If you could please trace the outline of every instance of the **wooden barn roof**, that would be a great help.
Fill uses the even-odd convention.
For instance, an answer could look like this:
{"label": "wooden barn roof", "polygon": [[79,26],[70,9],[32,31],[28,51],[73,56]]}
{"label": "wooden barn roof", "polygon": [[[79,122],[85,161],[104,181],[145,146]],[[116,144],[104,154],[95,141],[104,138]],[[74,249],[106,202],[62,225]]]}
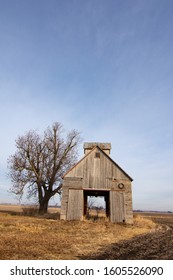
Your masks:
{"label": "wooden barn roof", "polygon": [[89,154],[87,154],[80,160],[69,170],[63,175],[62,179],[70,172],[78,165],[87,157],[93,152],[96,148],[100,150],[100,153],[101,151],[104,155],[106,157],[119,169],[123,172],[125,176],[126,176],[131,180],[129,181],[133,181],[133,180],[120,166],[113,160],[112,159],[112,158],[103,151],[99,146],[95,146],[90,152],[87,153]]}

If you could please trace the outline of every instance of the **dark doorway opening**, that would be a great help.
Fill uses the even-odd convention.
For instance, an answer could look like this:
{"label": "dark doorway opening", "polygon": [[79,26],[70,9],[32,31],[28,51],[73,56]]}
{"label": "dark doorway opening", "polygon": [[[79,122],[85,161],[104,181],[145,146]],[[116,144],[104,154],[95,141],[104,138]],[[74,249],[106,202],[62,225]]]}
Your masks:
{"label": "dark doorway opening", "polygon": [[[89,204],[89,199],[90,197],[94,198],[92,197],[98,198],[96,197],[104,198],[104,204],[103,209],[105,213],[105,217],[109,218],[110,216],[110,204],[109,191],[104,190],[84,190],[84,216],[87,218],[89,218],[89,210],[90,206],[92,207],[92,205],[90,205]],[[93,207],[93,210],[95,208],[97,215],[95,215],[95,218],[98,218],[98,212],[99,208],[101,208],[99,204],[97,205],[99,206]]]}

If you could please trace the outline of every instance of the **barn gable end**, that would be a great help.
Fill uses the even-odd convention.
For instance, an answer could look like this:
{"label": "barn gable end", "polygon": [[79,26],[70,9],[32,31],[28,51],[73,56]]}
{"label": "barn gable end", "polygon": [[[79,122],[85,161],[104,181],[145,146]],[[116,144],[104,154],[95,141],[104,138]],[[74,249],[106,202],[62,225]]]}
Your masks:
{"label": "barn gable end", "polygon": [[[132,205],[131,184],[132,178],[115,162],[109,157],[110,147],[109,143],[99,143],[99,145],[95,145],[92,143],[84,143],[84,150],[87,146],[87,153],[85,150],[85,156],[70,170],[63,176],[63,187],[61,211],[61,219],[70,220],[82,220],[85,214],[85,208],[84,206],[87,193],[99,191],[106,197],[108,206],[106,206],[109,210],[110,221],[115,222],[121,222],[132,223],[133,218],[132,211]],[[103,150],[105,146],[106,152]]]}

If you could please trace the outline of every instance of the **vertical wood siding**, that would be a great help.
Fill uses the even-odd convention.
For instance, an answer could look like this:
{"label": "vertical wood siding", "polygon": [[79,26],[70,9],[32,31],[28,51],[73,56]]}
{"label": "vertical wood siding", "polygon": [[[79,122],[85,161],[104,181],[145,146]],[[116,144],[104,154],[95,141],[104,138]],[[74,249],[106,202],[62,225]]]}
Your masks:
{"label": "vertical wood siding", "polygon": [[83,190],[79,190],[69,189],[69,197],[68,201],[67,216],[67,220],[81,220],[83,216]]}
{"label": "vertical wood siding", "polygon": [[111,191],[110,192],[110,221],[113,223],[121,222],[119,223],[125,222],[125,211],[124,207],[125,205],[124,194],[123,192]]}
{"label": "vertical wood siding", "polygon": [[[112,181],[110,181],[114,178],[119,179],[127,179],[127,177],[122,170],[117,167],[110,159],[109,157],[105,156],[105,154],[101,151],[99,149],[95,149],[93,152],[88,155],[75,166],[66,176],[69,177],[79,177],[83,178],[83,188],[88,188],[103,189],[105,188],[110,189],[112,186]],[[100,158],[96,158],[95,155],[96,153],[100,153]]]}

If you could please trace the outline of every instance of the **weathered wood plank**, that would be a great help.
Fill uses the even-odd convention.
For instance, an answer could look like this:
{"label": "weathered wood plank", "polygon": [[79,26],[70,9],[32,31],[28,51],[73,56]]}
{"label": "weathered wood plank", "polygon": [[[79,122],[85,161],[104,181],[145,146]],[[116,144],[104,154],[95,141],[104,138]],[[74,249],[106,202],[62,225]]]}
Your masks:
{"label": "weathered wood plank", "polygon": [[70,189],[69,192],[68,206],[67,211],[67,220],[81,220],[83,216],[83,190],[78,190]]}
{"label": "weathered wood plank", "polygon": [[125,215],[124,198],[124,193],[122,192],[110,191],[110,219],[112,223],[114,223],[121,222],[119,223],[125,222]]}

